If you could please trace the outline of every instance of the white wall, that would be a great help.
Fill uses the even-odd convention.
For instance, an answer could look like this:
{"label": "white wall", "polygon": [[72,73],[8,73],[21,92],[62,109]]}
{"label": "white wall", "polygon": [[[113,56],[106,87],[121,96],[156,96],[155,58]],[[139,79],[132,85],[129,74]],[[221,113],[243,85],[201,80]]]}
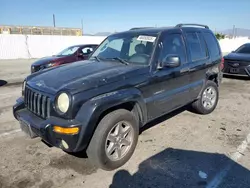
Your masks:
{"label": "white wall", "polygon": [[[53,36],[43,35],[45,36],[37,35],[16,35],[0,34],[0,59],[18,59],[23,58],[21,59],[34,58],[40,58],[45,56],[49,56],[57,53],[67,47],[71,45],[80,44],[86,44],[90,43],[94,44],[98,44],[106,37],[100,36],[102,37],[94,36]],[[233,51],[241,45],[248,42],[250,43],[250,40],[247,38],[241,37],[243,38],[229,39],[223,39],[219,41],[223,53],[227,53]]]}
{"label": "white wall", "polygon": [[223,39],[219,41],[221,49],[222,49],[222,52],[227,53],[237,49],[237,48],[246,43],[250,43],[250,39],[247,38],[249,37],[238,37],[240,38],[230,39]]}
{"label": "white wall", "polygon": [[57,53],[71,45],[82,44],[100,44],[105,37],[101,36],[102,37],[96,36],[65,36],[33,35],[14,35],[0,34],[0,59],[16,59],[25,58],[23,59],[32,58],[40,58],[45,56],[49,56]]}

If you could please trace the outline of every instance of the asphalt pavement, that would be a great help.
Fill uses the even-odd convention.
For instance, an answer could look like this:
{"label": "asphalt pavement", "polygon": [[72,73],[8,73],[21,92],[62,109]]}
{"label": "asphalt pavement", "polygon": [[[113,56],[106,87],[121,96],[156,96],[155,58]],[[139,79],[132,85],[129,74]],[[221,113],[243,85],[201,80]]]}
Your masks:
{"label": "asphalt pavement", "polygon": [[[70,187],[83,188],[137,188],[141,187],[154,188],[158,187],[171,188],[193,187],[216,188],[250,188],[250,149],[249,145],[250,139],[250,83],[248,79],[230,78],[224,78],[220,90],[220,97],[218,105],[215,111],[208,115],[200,115],[190,112],[187,108],[183,108],[149,123],[142,131],[135,152],[130,160],[123,166],[117,170],[108,172],[98,169],[92,165],[84,154],[76,156],[70,155],[56,148],[49,148],[38,138],[30,140],[20,130],[19,125],[12,115],[12,106],[21,94],[21,84],[2,84],[0,90],[0,188],[24,188],[31,187],[46,188],[59,187],[66,188]],[[6,62],[0,61],[0,66],[8,67],[5,72],[1,68],[0,79],[8,81],[16,76],[25,77],[29,72],[29,67],[32,61],[23,61],[22,66],[12,66]]]}

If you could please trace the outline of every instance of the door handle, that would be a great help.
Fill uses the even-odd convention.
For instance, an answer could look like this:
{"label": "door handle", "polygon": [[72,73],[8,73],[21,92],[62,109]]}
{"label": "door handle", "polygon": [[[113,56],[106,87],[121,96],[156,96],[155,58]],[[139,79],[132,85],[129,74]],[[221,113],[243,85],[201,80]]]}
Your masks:
{"label": "door handle", "polygon": [[189,68],[184,68],[180,70],[180,73],[184,73],[189,72]]}

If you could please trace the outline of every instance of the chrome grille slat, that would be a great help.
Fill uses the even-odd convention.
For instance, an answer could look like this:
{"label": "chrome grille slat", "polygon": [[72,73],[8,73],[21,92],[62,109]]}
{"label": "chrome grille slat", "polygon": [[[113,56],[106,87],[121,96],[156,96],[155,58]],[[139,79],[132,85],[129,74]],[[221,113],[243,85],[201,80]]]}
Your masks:
{"label": "chrome grille slat", "polygon": [[44,95],[42,98],[42,117],[45,118],[45,110],[46,102],[46,98]]}
{"label": "chrome grille slat", "polygon": [[29,94],[31,94],[29,89],[27,89],[28,96],[27,101],[27,106],[29,110],[31,108],[30,97],[31,95]]}
{"label": "chrome grille slat", "polygon": [[34,109],[33,111],[36,115],[37,111],[36,113],[37,109],[37,102],[36,97],[37,99],[37,94],[35,92],[34,95],[33,99]]}
{"label": "chrome grille slat", "polygon": [[28,90],[25,90],[24,93],[24,97],[25,105],[27,105],[27,100],[28,102],[27,98]]}
{"label": "chrome grille slat", "polygon": [[50,99],[48,97],[47,104],[47,117],[50,117]]}
{"label": "chrome grille slat", "polygon": [[44,118],[45,119],[49,117],[50,115],[51,106],[51,102],[50,98],[46,96],[41,94],[41,93],[34,91],[31,89],[27,87],[26,86],[24,93],[25,93],[24,98],[25,104],[28,110],[40,117]]}
{"label": "chrome grille slat", "polygon": [[37,102],[38,100],[37,105],[38,103],[37,108],[37,113],[40,117],[41,113],[41,94],[38,94],[38,97]]}
{"label": "chrome grille slat", "polygon": [[30,100],[31,106],[31,111],[35,110],[34,109],[33,96],[34,93],[31,91],[31,96]]}

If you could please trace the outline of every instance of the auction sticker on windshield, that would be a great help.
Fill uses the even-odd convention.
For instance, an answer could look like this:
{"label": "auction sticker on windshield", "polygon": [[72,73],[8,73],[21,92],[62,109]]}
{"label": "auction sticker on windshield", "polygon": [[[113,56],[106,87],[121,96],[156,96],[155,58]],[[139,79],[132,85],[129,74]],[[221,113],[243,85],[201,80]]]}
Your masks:
{"label": "auction sticker on windshield", "polygon": [[157,37],[151,36],[139,35],[141,36],[138,36],[137,40],[149,42],[154,42],[156,38]]}

